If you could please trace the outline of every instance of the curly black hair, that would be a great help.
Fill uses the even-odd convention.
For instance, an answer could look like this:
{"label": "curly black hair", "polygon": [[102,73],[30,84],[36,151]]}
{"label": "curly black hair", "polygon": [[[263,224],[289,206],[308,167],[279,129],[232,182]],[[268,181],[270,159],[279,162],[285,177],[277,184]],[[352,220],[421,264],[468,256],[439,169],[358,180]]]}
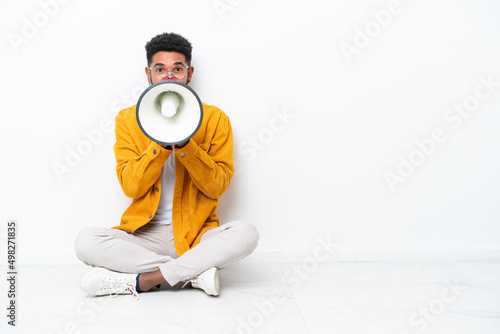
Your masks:
{"label": "curly black hair", "polygon": [[148,65],[149,67],[151,64],[153,55],[160,51],[175,52],[181,53],[185,56],[188,67],[191,63],[192,44],[185,38],[177,34],[173,33],[164,33],[156,36],[149,41],[145,46]]}

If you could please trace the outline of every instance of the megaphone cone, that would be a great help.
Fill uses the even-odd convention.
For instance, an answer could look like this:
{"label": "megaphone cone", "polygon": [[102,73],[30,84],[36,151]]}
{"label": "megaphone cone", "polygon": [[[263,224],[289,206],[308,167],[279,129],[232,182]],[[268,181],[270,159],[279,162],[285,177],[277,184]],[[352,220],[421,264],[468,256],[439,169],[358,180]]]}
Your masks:
{"label": "megaphone cone", "polygon": [[161,81],[150,86],[144,91],[140,97],[136,107],[136,116],[139,127],[146,136],[157,143],[164,145],[175,145],[186,141],[195,135],[201,125],[203,117],[203,110],[201,102],[197,94],[188,86],[179,81],[171,80]]}

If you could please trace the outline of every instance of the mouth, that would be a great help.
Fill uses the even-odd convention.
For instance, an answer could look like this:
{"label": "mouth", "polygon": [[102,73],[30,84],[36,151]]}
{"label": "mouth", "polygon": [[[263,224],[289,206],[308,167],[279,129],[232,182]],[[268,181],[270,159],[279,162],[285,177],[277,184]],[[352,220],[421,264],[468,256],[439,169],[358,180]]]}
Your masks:
{"label": "mouth", "polygon": [[169,75],[167,76],[166,76],[160,79],[160,81],[176,81],[181,82],[181,80],[175,76]]}

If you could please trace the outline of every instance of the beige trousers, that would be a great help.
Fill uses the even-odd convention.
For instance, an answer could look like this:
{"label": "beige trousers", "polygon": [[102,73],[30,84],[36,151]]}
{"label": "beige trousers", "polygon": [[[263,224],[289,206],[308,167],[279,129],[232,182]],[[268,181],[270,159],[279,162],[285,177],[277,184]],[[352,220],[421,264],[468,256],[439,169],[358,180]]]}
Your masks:
{"label": "beige trousers", "polygon": [[252,253],[257,246],[259,235],[255,227],[248,222],[239,220],[223,224],[204,233],[199,244],[179,257],[175,249],[172,226],[147,224],[137,230],[133,234],[117,229],[112,229],[101,227],[88,227],[79,233],[75,242],[75,249],[77,257],[87,265],[107,268],[111,270],[126,273],[146,273],[160,269],[162,274],[168,283],[173,286],[179,282],[188,280],[213,267],[222,268]]}

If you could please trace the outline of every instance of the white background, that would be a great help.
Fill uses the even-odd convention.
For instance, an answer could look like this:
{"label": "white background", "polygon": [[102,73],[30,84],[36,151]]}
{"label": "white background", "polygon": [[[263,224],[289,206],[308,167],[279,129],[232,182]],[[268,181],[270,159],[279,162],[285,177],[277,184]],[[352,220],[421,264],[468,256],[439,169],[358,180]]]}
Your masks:
{"label": "white background", "polygon": [[[18,221],[19,264],[77,264],[72,245],[76,234],[86,226],[115,226],[131,200],[122,193],[115,172],[113,123],[118,110],[133,105],[146,85],[144,44],[154,36],[165,31],[180,33],[193,43],[194,88],[204,102],[218,106],[230,116],[234,131],[237,172],[228,191],[223,195],[218,213],[223,221],[243,218],[254,222],[262,235],[256,254],[288,254],[292,252],[311,252],[318,237],[329,238],[339,244],[340,259],[371,260],[466,258],[500,258],[500,115],[500,85],[478,90],[488,98],[473,100],[482,79],[500,83],[500,6],[494,0],[459,1],[402,0],[393,4],[389,1],[251,1],[247,0],[131,1],[28,0],[3,2],[0,6],[2,115],[0,125],[1,159],[0,186],[0,221],[4,227],[10,218]],[[399,172],[401,159],[417,158],[418,165],[391,189],[385,174]],[[467,102],[480,102],[459,124],[444,118],[450,108]],[[428,155],[420,154],[416,141],[427,141],[438,128],[446,139],[428,147]],[[341,50],[348,44],[358,52],[347,54]],[[55,165],[68,167],[62,175],[55,172]],[[5,246],[5,226],[0,233]],[[388,16],[387,7],[398,9]]]}

